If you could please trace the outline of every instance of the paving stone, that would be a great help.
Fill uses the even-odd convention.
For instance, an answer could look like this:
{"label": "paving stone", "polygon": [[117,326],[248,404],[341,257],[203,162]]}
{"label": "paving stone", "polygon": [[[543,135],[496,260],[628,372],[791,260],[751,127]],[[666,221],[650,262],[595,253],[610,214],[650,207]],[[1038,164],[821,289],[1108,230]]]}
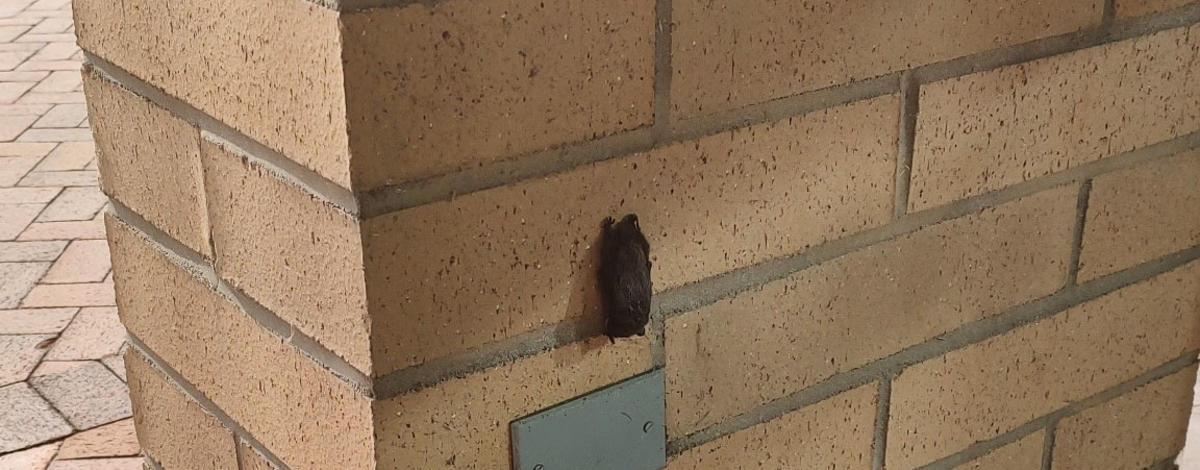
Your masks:
{"label": "paving stone", "polygon": [[[31,91],[23,95],[17,102],[25,104],[36,103],[48,103],[52,104],[75,103],[86,103],[83,92],[35,92]],[[57,139],[59,141],[72,139]],[[55,141],[53,138],[46,141]],[[72,70],[77,70],[78,68]]]}
{"label": "paving stone", "polygon": [[36,220],[40,222],[55,221],[69,221],[92,220],[108,202],[108,198],[100,190],[98,186],[82,186],[80,187],[68,187],[50,204],[43,210]]}
{"label": "paving stone", "polygon": [[33,171],[60,171],[81,170],[85,169],[87,165],[95,160],[96,153],[94,142],[66,142],[59,144],[35,167]]}
{"label": "paving stone", "polygon": [[23,134],[39,117],[35,115],[12,115],[0,117],[0,140],[5,141],[13,141]]}
{"label": "paving stone", "polygon": [[[59,92],[71,92],[78,88],[82,83],[82,77],[80,73],[67,71],[54,71],[47,77],[33,87],[31,91],[48,93]],[[78,47],[71,43],[66,43],[73,47]]]}
{"label": "paving stone", "polygon": [[37,377],[60,374],[74,368],[85,365],[92,361],[55,361],[43,360],[38,366],[30,375],[30,377]]}
{"label": "paving stone", "polygon": [[77,308],[52,308],[50,309],[32,309],[0,310],[0,335],[31,334],[48,334],[57,335],[65,329],[74,317],[78,310]]}
{"label": "paving stone", "polygon": [[19,241],[52,240],[95,239],[104,239],[105,233],[102,217],[89,221],[49,222],[35,222],[29,225],[18,237]]}
{"label": "paving stone", "polygon": [[[24,93],[28,91],[38,83],[36,82],[0,82],[0,103],[9,104],[14,102],[21,97]],[[0,27],[1,33],[4,27]]]}
{"label": "paving stone", "polygon": [[0,263],[15,262],[54,261],[64,250],[67,245],[66,241],[0,241]]}
{"label": "paving stone", "polygon": [[0,453],[20,449],[62,437],[71,433],[71,427],[55,410],[26,383],[19,383],[0,388],[0,409],[5,410],[0,415]]}
{"label": "paving stone", "polygon": [[0,204],[0,240],[14,240],[36,218],[44,206],[43,204]]}
{"label": "paving stone", "polygon": [[43,204],[50,202],[61,191],[57,188],[43,187],[19,187],[17,188],[0,188],[0,204],[38,203]]}
{"label": "paving stone", "polygon": [[[85,104],[57,104],[50,110],[43,115],[34,123],[32,127],[39,128],[55,128],[78,127],[87,117],[87,110]],[[70,72],[54,72],[57,73],[72,73]]]}
{"label": "paving stone", "polygon": [[52,187],[71,186],[96,186],[98,183],[98,172],[91,170],[78,170],[74,171],[34,171],[29,173],[19,182],[19,186],[48,186]]}
{"label": "paving stone", "polygon": [[69,59],[75,52],[79,51],[79,47],[73,43],[50,43],[29,59],[32,61],[52,61]]}
{"label": "paving stone", "polygon": [[18,307],[21,301],[32,289],[36,283],[49,267],[50,263],[40,262],[32,263],[0,263],[0,277],[4,282],[0,283],[0,309],[12,309]]}
{"label": "paving stone", "polygon": [[[35,82],[49,75],[48,71],[40,72],[4,72],[6,77],[13,77],[4,81],[18,81]],[[23,51],[36,52],[47,44],[25,43],[0,43],[0,52]],[[28,78],[21,78],[24,73],[38,73],[45,74],[32,79]],[[35,75],[30,75],[26,77],[32,77]]]}
{"label": "paving stone", "polygon": [[0,70],[6,71],[10,71],[21,65],[25,65],[25,60],[33,55],[34,51],[4,51],[0,53]]}
{"label": "paving stone", "polygon": [[[23,142],[55,142],[78,141],[92,141],[92,135],[90,129],[84,128],[75,128],[55,129],[45,128],[43,129],[28,129],[19,136],[17,140]],[[63,101],[66,102],[78,102],[76,101]],[[27,98],[32,95],[26,95]]]}
{"label": "paving stone", "polygon": [[101,459],[65,460],[54,461],[47,470],[143,470],[143,459],[140,457],[123,457],[125,458]]}
{"label": "paving stone", "polygon": [[40,281],[42,283],[88,283],[104,281],[111,267],[107,243],[103,240],[79,240],[71,243]]}
{"label": "paving stone", "polygon": [[[0,82],[37,82],[48,76],[50,72],[42,71],[28,71],[26,72],[0,72]],[[17,113],[20,114],[41,114],[47,111],[49,107],[42,107],[40,111],[34,112]],[[13,46],[11,43],[5,46]]]}
{"label": "paving stone", "polygon": [[[0,143],[0,158],[5,157],[42,157],[47,155],[50,151],[54,150],[57,144],[53,143],[8,143]],[[0,115],[4,115],[4,110],[8,109],[14,106],[49,106],[47,105],[12,105],[10,106],[0,106]],[[24,114],[41,114],[39,113],[21,113]]]}
{"label": "paving stone", "polygon": [[123,353],[113,356],[109,356],[102,359],[101,362],[105,365],[124,382],[128,382],[125,364],[122,358]]}
{"label": "paving stone", "polygon": [[39,0],[27,7],[30,10],[55,10],[63,8],[70,4],[70,0]]}
{"label": "paving stone", "polygon": [[0,158],[0,187],[14,186],[22,178],[37,164],[41,157],[11,157],[9,158]]}
{"label": "paving stone", "polygon": [[7,385],[26,380],[37,365],[39,360],[46,352],[45,347],[40,347],[44,341],[53,337],[53,335],[0,335],[0,358],[4,358],[0,363],[0,386]]}
{"label": "paving stone", "polygon": [[[80,62],[76,60],[61,60],[59,61],[29,61],[21,63],[19,60],[20,65],[16,69],[22,71],[43,71],[66,70],[80,70],[81,66]],[[12,70],[12,68],[4,68],[4,60],[3,53],[0,53],[0,69],[5,70]]]}
{"label": "paving stone", "polygon": [[44,470],[58,451],[61,442],[55,442],[36,447],[0,456],[0,469],[11,470]]}
{"label": "paving stone", "polygon": [[52,42],[75,41],[75,35],[72,33],[54,33],[50,34],[36,33],[25,33],[14,41],[19,42],[36,42],[47,43]]}
{"label": "paving stone", "polygon": [[84,430],[129,417],[131,413],[127,387],[110,371],[98,362],[90,362],[84,365],[72,368],[60,373],[30,378],[29,383],[43,396],[77,429]]}
{"label": "paving stone", "polygon": [[31,289],[20,305],[25,308],[45,307],[94,306],[115,306],[113,287],[112,283],[87,283],[85,284],[47,284],[37,285]]}
{"label": "paving stone", "polygon": [[140,447],[137,441],[133,419],[126,419],[67,437],[56,458],[60,460],[87,458],[135,456],[140,452]]}
{"label": "paving stone", "polygon": [[78,360],[98,360],[118,353],[125,340],[125,330],[118,317],[116,308],[85,308],[80,311],[55,344],[47,356],[47,360],[61,361]]}
{"label": "paving stone", "polygon": [[[54,105],[50,104],[0,104],[0,116],[13,116],[28,115],[39,116],[45,113]],[[0,74],[9,73],[26,73],[24,72],[0,72]],[[32,145],[32,143],[17,143],[21,145]],[[39,143],[42,145],[46,145],[50,143]],[[34,73],[47,73],[45,72],[31,72]],[[14,143],[8,143],[10,146]]]}

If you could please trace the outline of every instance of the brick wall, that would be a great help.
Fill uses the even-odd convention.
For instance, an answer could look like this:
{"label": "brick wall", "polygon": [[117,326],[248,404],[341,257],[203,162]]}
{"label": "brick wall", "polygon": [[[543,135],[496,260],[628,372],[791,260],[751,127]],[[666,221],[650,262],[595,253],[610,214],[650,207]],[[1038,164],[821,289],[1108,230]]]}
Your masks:
{"label": "brick wall", "polygon": [[[253,3],[222,0],[74,0],[77,33],[88,58],[84,78],[105,191],[114,203],[107,224],[120,312],[133,344],[126,357],[139,437],[152,466],[163,469],[510,468],[510,421],[652,369],[665,370],[668,468],[1079,469],[1164,467],[1182,447],[1200,340],[1200,3],[1183,0],[800,1],[614,0],[272,0]],[[595,275],[602,218],[636,211],[652,245],[655,296],[649,336],[610,343],[603,336]]]}

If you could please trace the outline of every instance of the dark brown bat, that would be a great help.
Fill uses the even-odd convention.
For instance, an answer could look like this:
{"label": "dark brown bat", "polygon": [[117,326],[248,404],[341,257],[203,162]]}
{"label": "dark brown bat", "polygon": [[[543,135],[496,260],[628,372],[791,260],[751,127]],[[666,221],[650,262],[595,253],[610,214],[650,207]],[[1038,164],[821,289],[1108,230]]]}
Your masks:
{"label": "dark brown bat", "polygon": [[645,328],[648,322],[652,290],[650,274],[649,244],[641,231],[636,214],[628,214],[618,224],[610,217],[605,219],[603,224],[602,259],[598,275],[607,310],[606,333],[611,339],[645,334]]}

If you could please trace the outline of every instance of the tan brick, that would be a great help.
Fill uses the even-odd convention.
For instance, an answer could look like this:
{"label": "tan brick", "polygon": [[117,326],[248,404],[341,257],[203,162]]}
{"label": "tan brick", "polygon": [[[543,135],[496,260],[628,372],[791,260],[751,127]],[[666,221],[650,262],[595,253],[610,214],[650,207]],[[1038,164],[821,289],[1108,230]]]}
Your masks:
{"label": "tan brick", "polygon": [[1032,470],[1041,468],[1042,461],[1045,445],[1045,431],[1038,431],[1017,441],[996,449],[957,468],[963,470],[1016,470],[1025,469]]}
{"label": "tan brick", "polygon": [[887,452],[889,468],[913,468],[962,449],[975,442],[989,439],[1064,406],[1117,385],[1200,347],[1200,284],[1200,261],[1072,308],[1057,315],[908,368],[893,383]]}
{"label": "tan brick", "polygon": [[1147,468],[1160,461],[1174,458],[1184,447],[1192,405],[1192,391],[1196,377],[1196,366],[1191,366],[1103,404],[1062,420],[1056,429],[1053,463],[1054,470],[1088,470],[1102,468],[1138,469]]}
{"label": "tan brick", "polygon": [[511,463],[509,423],[531,413],[646,371],[651,367],[649,343],[645,337],[609,344],[608,338],[597,338],[566,346],[415,392],[375,403],[378,468],[508,469]]}
{"label": "tan brick", "polygon": [[1075,186],[1065,186],[927,228],[833,260],[700,309],[668,319],[666,328],[668,432],[673,436],[684,435],[805,388],[831,376],[887,356],[965,324],[991,316],[1012,306],[1056,292],[1066,280],[1076,202]]}
{"label": "tan brick", "polygon": [[123,355],[128,372],[130,393],[133,404],[134,422],[141,447],[165,469],[193,469],[236,470],[238,466],[232,434],[193,400],[138,353],[131,349]]}
{"label": "tan brick", "polygon": [[357,219],[283,181],[267,170],[217,144],[205,140],[201,143],[217,270],[223,277],[267,308],[315,339],[362,371],[370,373],[371,361],[368,341],[369,321],[365,307],[365,286],[362,263],[362,242]]}
{"label": "tan brick", "polygon": [[451,0],[431,6],[420,4],[343,14],[347,100],[355,184],[363,188],[406,181],[466,168],[536,150],[648,125],[652,119],[654,23],[654,0],[570,0],[546,2],[515,0]]}
{"label": "tan brick", "polygon": [[1200,204],[1200,151],[1194,151],[1097,177],[1093,180],[1080,258],[1079,280],[1086,281],[1200,244],[1200,220],[1196,209]]}
{"label": "tan brick", "polygon": [[251,448],[244,441],[239,444],[240,459],[243,465],[242,470],[277,470],[260,454]]}
{"label": "tan brick", "polygon": [[[118,9],[108,0],[78,0],[74,7],[79,44],[88,50],[284,154],[343,186],[349,186],[347,141],[338,13],[307,0],[265,0],[251,4],[241,0],[179,0],[168,3],[156,0],[125,0]],[[47,69],[51,64],[39,63],[33,69]]]}
{"label": "tan brick", "polygon": [[1181,7],[1195,2],[1195,0],[1115,0],[1114,9],[1116,19],[1121,20],[1128,19],[1152,13],[1161,12]]}
{"label": "tan brick", "polygon": [[1001,188],[1200,130],[1200,69],[1192,65],[1200,56],[1200,25],[1164,31],[1160,33],[926,85],[921,87],[909,209],[919,210]]}
{"label": "tan brick", "polygon": [[370,219],[364,223],[368,277],[376,357],[381,373],[576,317],[599,315],[594,280],[602,218],[636,211],[650,241],[655,288],[661,290],[795,252],[822,242],[887,223],[892,214],[898,99],[890,96],[721,134],[579,168],[575,171],[498,188]]}
{"label": "tan brick", "polygon": [[202,281],[172,263],[125,224],[110,216],[108,221],[121,318],[132,335],[140,339],[213,402],[293,469],[369,468],[374,453],[370,401],[297,350],[265,331],[261,326]]}
{"label": "tan brick", "polygon": [[1077,30],[1100,23],[1103,0],[1071,0],[1052,2],[1037,0],[929,0],[915,3],[857,0],[833,2],[819,1],[755,0],[732,3],[703,0],[682,0],[674,2],[672,107],[677,116],[685,119],[703,116],[842,83],[875,77],[900,70]]}
{"label": "tan brick", "polygon": [[199,132],[195,127],[170,113],[106,80],[93,70],[84,71],[84,83],[88,93],[90,114],[98,119],[94,129],[102,186],[106,192],[160,229],[196,252],[211,257],[202,173],[199,156]]}
{"label": "tan brick", "polygon": [[835,396],[821,402],[688,450],[668,462],[667,470],[685,470],[814,469],[863,469],[871,467],[878,384],[871,384]]}

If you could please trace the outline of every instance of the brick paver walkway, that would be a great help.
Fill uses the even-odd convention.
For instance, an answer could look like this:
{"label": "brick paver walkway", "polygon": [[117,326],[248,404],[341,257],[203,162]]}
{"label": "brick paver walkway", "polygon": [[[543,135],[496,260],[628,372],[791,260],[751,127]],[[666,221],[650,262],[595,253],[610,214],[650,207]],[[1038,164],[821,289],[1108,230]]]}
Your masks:
{"label": "brick paver walkway", "polygon": [[116,316],[109,261],[102,220],[105,198],[98,189],[94,146],[91,141],[79,72],[82,56],[75,43],[69,0],[0,0],[0,470],[141,469],[120,353],[125,334]]}

